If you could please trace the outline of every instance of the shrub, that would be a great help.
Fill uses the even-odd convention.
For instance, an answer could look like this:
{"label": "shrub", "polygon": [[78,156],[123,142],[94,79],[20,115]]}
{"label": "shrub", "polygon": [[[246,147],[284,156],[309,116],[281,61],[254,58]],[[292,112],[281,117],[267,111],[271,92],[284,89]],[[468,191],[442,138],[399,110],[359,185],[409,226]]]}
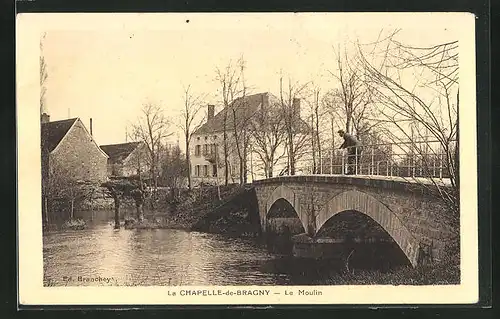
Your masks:
{"label": "shrub", "polygon": [[65,221],[63,225],[62,226],[63,229],[80,230],[85,229],[87,226],[86,222],[84,220],[80,219],[71,219],[66,221]]}

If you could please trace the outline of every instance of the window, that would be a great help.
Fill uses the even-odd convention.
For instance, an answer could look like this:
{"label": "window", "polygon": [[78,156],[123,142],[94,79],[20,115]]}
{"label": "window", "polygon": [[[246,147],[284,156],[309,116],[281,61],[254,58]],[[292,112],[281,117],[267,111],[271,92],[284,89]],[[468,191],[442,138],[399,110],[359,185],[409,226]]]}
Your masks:
{"label": "window", "polygon": [[211,144],[210,147],[210,153],[212,154],[216,154],[216,146],[218,145],[214,144]]}
{"label": "window", "polygon": [[204,144],[203,147],[203,155],[205,156],[209,154],[209,144]]}
{"label": "window", "polygon": [[208,177],[208,165],[204,165],[203,168],[203,175],[204,177]]}
{"label": "window", "polygon": [[196,145],[195,148],[195,156],[200,156],[201,150],[201,145]]}
{"label": "window", "polygon": [[195,168],[195,176],[200,176],[200,165],[196,165]]}
{"label": "window", "polygon": [[212,175],[213,177],[217,177],[217,165],[213,165],[212,168]]}

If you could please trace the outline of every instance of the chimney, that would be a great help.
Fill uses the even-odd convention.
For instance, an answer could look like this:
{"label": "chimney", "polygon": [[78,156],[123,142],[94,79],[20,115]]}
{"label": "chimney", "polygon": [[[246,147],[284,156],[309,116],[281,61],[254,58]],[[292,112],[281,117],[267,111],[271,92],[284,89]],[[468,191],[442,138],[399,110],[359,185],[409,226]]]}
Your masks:
{"label": "chimney", "polygon": [[93,129],[92,122],[92,118],[90,118],[90,135],[93,136]]}
{"label": "chimney", "polygon": [[215,105],[210,105],[209,103],[208,108],[208,115],[207,120],[211,120],[214,116],[215,110]]}
{"label": "chimney", "polygon": [[297,117],[298,118],[300,118],[300,99],[298,98],[294,98],[293,100],[292,107],[293,111],[293,115]]}
{"label": "chimney", "polygon": [[41,116],[41,121],[42,125],[44,123],[46,123],[50,122],[50,115],[46,113],[42,113]]}
{"label": "chimney", "polygon": [[269,95],[267,92],[262,94],[262,109],[266,110],[268,108],[269,104]]}

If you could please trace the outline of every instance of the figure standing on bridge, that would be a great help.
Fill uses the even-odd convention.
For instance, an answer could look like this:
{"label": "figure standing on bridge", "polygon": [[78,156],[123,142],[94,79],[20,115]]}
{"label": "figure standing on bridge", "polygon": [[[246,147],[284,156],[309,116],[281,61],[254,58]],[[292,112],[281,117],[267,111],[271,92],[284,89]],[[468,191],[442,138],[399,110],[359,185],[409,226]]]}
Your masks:
{"label": "figure standing on bridge", "polygon": [[343,130],[339,130],[338,133],[344,140],[343,144],[341,145],[339,149],[347,148],[348,156],[348,169],[347,174],[351,175],[355,173],[355,166],[359,161],[362,149],[361,146],[361,142],[352,135],[347,133]]}

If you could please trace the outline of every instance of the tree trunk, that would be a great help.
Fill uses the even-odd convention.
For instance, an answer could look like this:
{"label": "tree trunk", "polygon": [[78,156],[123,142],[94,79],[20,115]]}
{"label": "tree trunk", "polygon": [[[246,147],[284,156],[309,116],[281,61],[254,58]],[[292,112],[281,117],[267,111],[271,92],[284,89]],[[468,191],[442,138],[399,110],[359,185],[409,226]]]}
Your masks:
{"label": "tree trunk", "polygon": [[74,218],[74,199],[71,199],[70,204],[71,202],[70,215],[70,219],[73,220]]}
{"label": "tree trunk", "polygon": [[319,130],[319,116],[317,111],[316,113],[316,133],[315,133],[317,140],[316,144],[318,152],[318,158],[319,168],[320,166],[318,173],[322,173],[323,169],[322,165],[323,165],[322,157],[322,153],[320,137]]}
{"label": "tree trunk", "polygon": [[288,134],[289,144],[289,170],[288,174],[291,175],[295,175],[295,152],[293,142],[293,134],[294,133],[290,132],[292,129],[290,126]]}
{"label": "tree trunk", "polygon": [[459,126],[459,90],[457,90],[457,115],[456,124],[457,130],[456,135],[455,158],[454,157],[455,163],[455,185],[457,192],[457,199],[459,203],[459,198],[460,192],[459,194],[460,186],[460,168],[459,147],[460,143]]}
{"label": "tree trunk", "polygon": [[49,220],[48,215],[49,215],[48,208],[48,199],[46,195],[44,198],[43,205],[44,203],[44,209],[45,217],[44,215],[45,224],[47,225],[49,224]]}
{"label": "tree trunk", "polygon": [[273,165],[274,159],[272,158],[271,157],[268,161],[268,168],[267,173],[269,178],[272,178],[273,176]]}
{"label": "tree trunk", "polygon": [[243,155],[244,159],[243,166],[243,184],[246,184],[248,180],[247,178],[248,172],[248,165],[247,161],[248,155],[248,140],[246,134],[246,132],[244,138],[245,136],[244,143],[245,143],[243,147]]}
{"label": "tree trunk", "polygon": [[335,136],[334,119],[332,114],[331,123],[331,128],[332,142],[331,146],[332,148],[332,152],[335,151]]}
{"label": "tree trunk", "polygon": [[350,135],[351,118],[352,115],[348,113],[346,117],[346,133],[349,133]]}
{"label": "tree trunk", "polygon": [[114,217],[115,223],[114,227],[115,229],[119,229],[120,227],[120,202],[119,198],[117,194],[113,194],[114,204],[115,215]]}
{"label": "tree trunk", "polygon": [[137,220],[140,222],[142,222],[144,219],[143,204],[139,202],[136,202],[136,212]]}
{"label": "tree trunk", "polygon": [[151,153],[151,158],[150,177],[150,185],[152,190],[150,206],[153,211],[154,207],[154,200],[156,196],[156,188],[155,190],[156,184],[155,186],[156,182],[155,169],[156,163],[154,151],[152,152]]}
{"label": "tree trunk", "polygon": [[192,186],[191,174],[192,174],[191,168],[190,157],[190,148],[189,150],[190,145],[188,137],[186,135],[186,162],[188,169],[188,189],[191,190]]}
{"label": "tree trunk", "polygon": [[220,167],[219,158],[219,153],[218,144],[216,144],[215,149],[215,159],[217,170],[216,178],[217,182],[217,189],[218,199],[221,200],[220,188],[219,175],[219,165]]}
{"label": "tree trunk", "polygon": [[311,115],[311,129],[312,127],[311,133],[312,153],[312,174],[316,174],[317,167],[316,164],[316,149],[315,145],[314,126],[315,128],[314,122],[314,118],[312,113]]}
{"label": "tree trunk", "polygon": [[240,161],[239,166],[239,181],[240,185],[243,185],[243,162],[240,157],[239,163]]}
{"label": "tree trunk", "polygon": [[229,175],[228,150],[227,139],[227,105],[225,105],[224,115],[223,124],[223,140],[224,146],[223,144],[224,156],[224,161],[225,181],[225,185],[226,187],[228,185]]}
{"label": "tree trunk", "polygon": [[252,182],[255,181],[254,169],[253,162],[253,155],[254,151],[253,150],[253,146],[250,151],[250,167],[252,179]]}
{"label": "tree trunk", "polygon": [[293,148],[293,144],[291,148],[290,161],[290,170],[289,175],[295,175],[295,150]]}

